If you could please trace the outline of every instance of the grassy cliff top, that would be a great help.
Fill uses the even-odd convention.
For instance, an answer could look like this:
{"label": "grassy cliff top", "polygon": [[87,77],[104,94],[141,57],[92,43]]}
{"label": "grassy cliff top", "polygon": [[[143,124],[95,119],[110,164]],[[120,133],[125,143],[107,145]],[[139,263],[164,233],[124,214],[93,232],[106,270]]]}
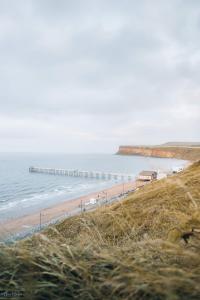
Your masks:
{"label": "grassy cliff top", "polygon": [[180,146],[185,147],[200,147],[200,142],[168,142],[160,145],[161,146],[173,146],[182,147]]}
{"label": "grassy cliff top", "polygon": [[148,185],[137,191],[121,202],[107,207],[100,208],[95,211],[67,219],[57,225],[47,229],[42,234],[38,234],[33,237],[10,246],[1,245],[0,250],[0,290],[20,290],[25,292],[26,299],[173,299],[198,299],[200,295],[200,234],[195,232],[195,236],[191,237],[187,245],[181,238],[181,234],[194,228],[197,232],[200,228],[200,162],[196,162],[186,170],[178,174]]}

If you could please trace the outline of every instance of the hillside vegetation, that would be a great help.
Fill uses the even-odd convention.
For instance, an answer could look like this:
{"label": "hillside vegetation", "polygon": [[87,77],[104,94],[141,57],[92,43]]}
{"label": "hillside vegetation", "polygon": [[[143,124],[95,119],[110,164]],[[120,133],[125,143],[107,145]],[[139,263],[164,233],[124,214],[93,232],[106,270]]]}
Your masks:
{"label": "hillside vegetation", "polygon": [[[186,170],[178,174],[145,186],[122,201],[107,207],[100,208],[95,211],[67,219],[43,232],[28,239],[9,246],[2,245],[0,249],[0,290],[17,290],[24,291],[25,299],[132,299],[177,300],[200,299],[200,233],[196,232],[200,229],[200,162],[196,162]],[[195,228],[195,235],[189,239],[189,244],[185,243],[181,236],[183,232],[190,231]]]}

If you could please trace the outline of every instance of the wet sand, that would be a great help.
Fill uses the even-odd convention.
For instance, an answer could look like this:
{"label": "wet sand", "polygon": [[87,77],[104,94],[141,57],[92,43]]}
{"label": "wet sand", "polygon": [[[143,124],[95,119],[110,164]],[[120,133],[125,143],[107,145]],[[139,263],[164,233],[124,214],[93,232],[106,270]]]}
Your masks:
{"label": "wet sand", "polygon": [[58,218],[66,214],[73,213],[78,207],[80,212],[80,206],[85,207],[85,203],[89,202],[91,198],[100,199],[105,198],[109,199],[115,196],[117,196],[135,188],[136,188],[136,184],[135,180],[130,182],[116,185],[110,188],[97,192],[93,193],[77,198],[63,202],[59,204],[42,210],[32,214],[26,215],[22,217],[12,220],[0,222],[0,238],[5,238],[8,236],[16,234],[22,232],[28,228],[33,228],[31,227],[37,226],[41,223],[42,224],[47,223],[54,219]]}

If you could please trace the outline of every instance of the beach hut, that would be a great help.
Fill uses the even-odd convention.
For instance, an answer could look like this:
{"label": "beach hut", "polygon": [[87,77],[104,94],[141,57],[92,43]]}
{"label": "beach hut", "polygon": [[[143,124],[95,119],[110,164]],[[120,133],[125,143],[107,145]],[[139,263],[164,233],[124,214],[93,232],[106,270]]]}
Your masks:
{"label": "beach hut", "polygon": [[149,181],[156,180],[157,178],[157,172],[155,171],[143,171],[139,173],[139,175],[138,179],[142,181]]}
{"label": "beach hut", "polygon": [[90,204],[94,205],[95,203],[96,205],[97,200],[94,198],[90,198]]}

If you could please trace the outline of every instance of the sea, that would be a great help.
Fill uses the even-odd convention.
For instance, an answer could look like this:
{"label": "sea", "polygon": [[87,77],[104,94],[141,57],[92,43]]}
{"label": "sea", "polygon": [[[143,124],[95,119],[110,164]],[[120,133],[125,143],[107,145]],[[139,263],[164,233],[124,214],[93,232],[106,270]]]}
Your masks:
{"label": "sea", "polygon": [[181,167],[186,164],[186,161],[174,159],[145,157],[139,156],[127,156],[111,154],[69,154],[9,153],[0,153],[0,221],[4,221],[22,216],[39,211],[67,200],[73,199],[93,192],[100,191],[121,182],[114,180],[106,180],[65,176],[57,175],[29,173],[29,166],[56,168],[107,172],[128,173],[137,176],[141,170],[156,170],[160,172],[168,172],[175,167]]}

